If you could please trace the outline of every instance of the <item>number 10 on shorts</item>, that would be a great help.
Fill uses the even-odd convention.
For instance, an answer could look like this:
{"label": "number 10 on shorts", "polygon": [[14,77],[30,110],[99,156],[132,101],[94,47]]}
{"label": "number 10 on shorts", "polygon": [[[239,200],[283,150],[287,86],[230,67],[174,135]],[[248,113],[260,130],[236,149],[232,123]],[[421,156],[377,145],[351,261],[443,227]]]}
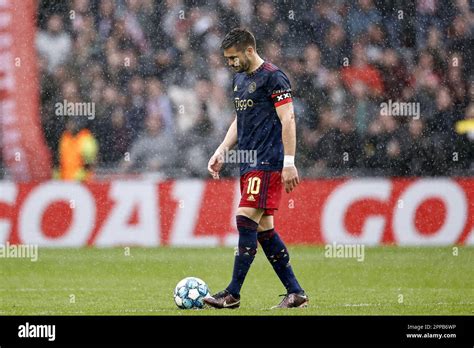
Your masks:
{"label": "number 10 on shorts", "polygon": [[250,177],[248,179],[247,194],[257,194],[259,193],[261,180],[259,177]]}

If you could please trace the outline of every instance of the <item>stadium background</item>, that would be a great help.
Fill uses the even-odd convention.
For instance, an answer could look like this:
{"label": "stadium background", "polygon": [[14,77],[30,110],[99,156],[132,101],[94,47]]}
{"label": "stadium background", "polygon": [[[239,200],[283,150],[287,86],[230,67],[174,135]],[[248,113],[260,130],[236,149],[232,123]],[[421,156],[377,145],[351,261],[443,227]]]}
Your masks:
{"label": "stadium background", "polygon": [[[3,48],[17,79],[3,98],[2,155],[4,166],[2,187],[3,240],[58,246],[95,245],[97,235],[109,236],[103,244],[171,245],[233,245],[236,237],[233,215],[239,194],[236,181],[237,165],[227,164],[223,183],[209,182],[207,171],[207,160],[223,137],[234,113],[230,95],[231,76],[218,47],[227,29],[238,26],[253,28],[261,55],[286,70],[292,82],[298,131],[297,166],[305,181],[300,189],[284,198],[277,226],[290,242],[316,244],[334,241],[376,244],[471,244],[474,239],[472,174],[474,163],[472,38],[473,20],[472,1],[419,1],[413,4],[401,1],[280,1],[102,1],[79,0],[54,2],[7,3],[5,10],[23,19],[22,25],[4,26],[4,31],[23,39]],[[380,104],[388,101],[415,102],[420,106],[420,115],[382,116]],[[64,102],[94,104],[94,116],[57,114],[58,105]],[[88,155],[83,152],[84,143],[90,144]]]}
{"label": "stadium background", "polygon": [[[298,166],[303,177],[364,176],[369,175],[400,176],[471,175],[473,162],[472,135],[456,126],[457,121],[474,118],[472,72],[473,41],[472,32],[473,20],[472,1],[419,1],[414,3],[399,1],[297,1],[258,1],[103,1],[77,0],[73,1],[39,1],[36,40],[39,81],[41,125],[55,168],[59,168],[60,158],[69,155],[60,151],[59,145],[69,122],[90,129],[100,148],[94,170],[98,178],[108,174],[151,172],[172,178],[207,177],[206,165],[209,155],[220,141],[232,119],[233,111],[230,95],[231,71],[225,67],[219,48],[220,41],[228,29],[240,25],[254,29],[261,55],[284,69],[290,77],[293,85],[298,126]],[[380,116],[380,104],[389,100],[420,103],[421,118]],[[54,106],[65,99],[71,102],[94,102],[95,118],[58,116]],[[228,166],[227,175],[236,175],[235,166]]]}
{"label": "stadium background", "polygon": [[[473,1],[244,1],[224,0],[208,1],[90,0],[60,1],[6,0],[0,2],[0,246],[20,244],[39,246],[39,262],[13,258],[0,258],[0,314],[113,314],[178,314],[171,297],[172,288],[182,278],[192,275],[203,278],[214,291],[225,286],[237,237],[234,217],[239,195],[236,165],[227,164],[222,181],[209,180],[206,170],[207,162],[234,115],[231,100],[231,74],[218,48],[225,31],[242,24],[255,32],[260,53],[287,72],[293,85],[298,134],[296,163],[304,182],[294,192],[284,196],[275,226],[290,246],[293,265],[313,302],[308,310],[293,314],[472,314],[474,310],[473,257],[474,232],[473,127]],[[260,251],[242,293],[245,303],[236,314],[267,315],[282,288]],[[351,257],[333,258],[325,256],[325,248],[336,243],[367,246],[363,263]],[[381,116],[381,104],[390,101],[420,103],[420,116]],[[65,101],[94,105],[94,117],[58,115],[58,105]],[[190,313],[212,315],[213,311]]]}

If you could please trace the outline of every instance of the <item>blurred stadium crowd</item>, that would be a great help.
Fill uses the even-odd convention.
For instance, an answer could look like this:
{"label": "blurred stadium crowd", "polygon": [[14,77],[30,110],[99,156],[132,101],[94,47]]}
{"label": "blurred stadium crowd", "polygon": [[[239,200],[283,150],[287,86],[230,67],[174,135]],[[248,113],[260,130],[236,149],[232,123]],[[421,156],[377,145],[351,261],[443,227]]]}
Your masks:
{"label": "blurred stadium crowd", "polygon": [[[474,132],[471,127],[474,120],[473,48],[474,8],[472,1],[419,0],[415,2],[390,0],[327,1],[177,0],[75,0],[69,1],[41,1],[39,7],[37,46],[40,61],[42,120],[46,139],[58,168],[70,154],[73,136],[83,133],[98,144],[98,153],[91,158],[88,165],[98,174],[150,172],[169,177],[207,177],[207,161],[223,137],[234,116],[231,95],[232,72],[226,65],[218,46],[226,32],[237,26],[247,27],[254,32],[261,56],[283,69],[291,79],[298,130],[297,166],[304,176],[375,175],[407,176],[416,175],[472,175],[474,156]],[[94,103],[94,118],[56,116],[55,105],[64,101]],[[390,100],[420,103],[420,116],[383,116],[380,104]],[[236,165],[227,167],[225,175],[235,175]]]}

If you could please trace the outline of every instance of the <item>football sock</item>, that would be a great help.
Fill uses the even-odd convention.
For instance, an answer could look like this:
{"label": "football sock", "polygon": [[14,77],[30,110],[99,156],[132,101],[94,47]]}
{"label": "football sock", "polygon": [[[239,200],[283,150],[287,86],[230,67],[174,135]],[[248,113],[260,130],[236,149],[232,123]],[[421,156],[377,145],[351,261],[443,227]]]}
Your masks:
{"label": "football sock", "polygon": [[295,276],[289,261],[290,259],[288,251],[285,245],[277,233],[273,228],[269,230],[258,233],[258,239],[267,258],[273,267],[278,276],[285,287],[288,293],[299,293],[303,291]]}
{"label": "football sock", "polygon": [[239,232],[239,237],[238,248],[235,256],[232,280],[227,288],[227,289],[233,296],[238,298],[240,295],[240,291],[249,269],[256,255],[258,243],[257,242],[257,231],[258,223],[242,215],[238,215],[236,218],[237,228]]}

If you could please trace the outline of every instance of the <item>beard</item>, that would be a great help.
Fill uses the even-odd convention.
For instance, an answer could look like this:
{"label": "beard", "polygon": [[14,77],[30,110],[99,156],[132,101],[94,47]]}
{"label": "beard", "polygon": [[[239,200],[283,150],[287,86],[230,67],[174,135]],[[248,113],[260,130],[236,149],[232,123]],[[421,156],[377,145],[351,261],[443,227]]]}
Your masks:
{"label": "beard", "polygon": [[244,72],[248,70],[250,66],[250,64],[249,60],[244,60],[246,61],[240,62],[238,66],[233,66],[233,70],[234,69],[236,73],[240,73]]}

